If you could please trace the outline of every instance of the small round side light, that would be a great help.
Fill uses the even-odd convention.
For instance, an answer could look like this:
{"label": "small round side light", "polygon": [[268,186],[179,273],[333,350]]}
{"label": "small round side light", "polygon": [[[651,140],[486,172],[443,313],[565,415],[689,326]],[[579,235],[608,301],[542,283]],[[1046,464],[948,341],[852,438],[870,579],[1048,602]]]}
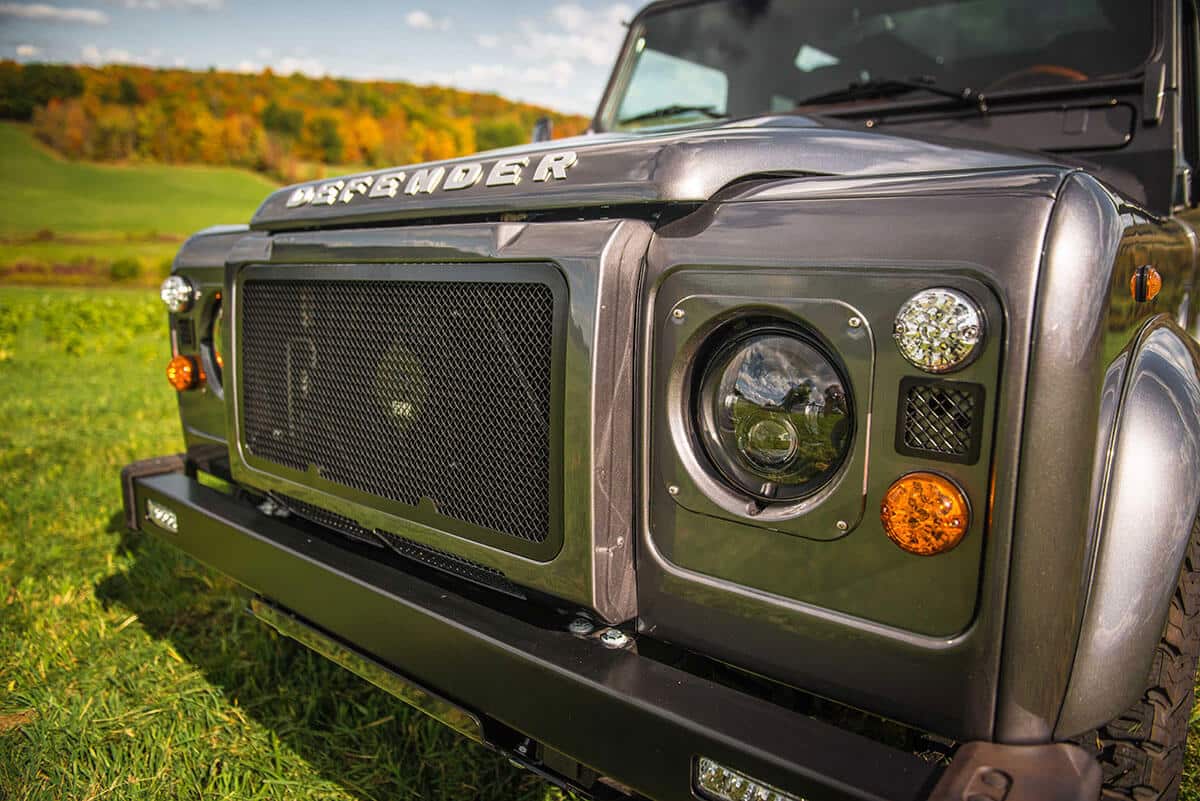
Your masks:
{"label": "small round side light", "polygon": [[179,313],[186,311],[192,306],[196,293],[195,287],[189,279],[176,275],[171,275],[163,281],[160,290],[160,297],[170,312]]}
{"label": "small round side light", "polygon": [[196,387],[201,379],[201,372],[196,363],[191,357],[183,355],[176,355],[169,362],[166,369],[167,380],[178,391],[182,392]]}
{"label": "small round side light", "polygon": [[881,520],[886,534],[894,543],[907,552],[923,556],[931,556],[946,552],[957,546],[964,536],[970,524],[970,507],[966,496],[954,481],[937,474],[926,472],[914,472],[903,476],[892,484],[888,490],[881,505]]}
{"label": "small round side light", "polygon": [[982,349],[986,328],[983,311],[973,299],[958,290],[945,287],[936,287],[921,291],[909,298],[899,311],[894,322],[893,337],[900,352],[909,363],[926,372],[936,374],[952,372],[970,364]]}

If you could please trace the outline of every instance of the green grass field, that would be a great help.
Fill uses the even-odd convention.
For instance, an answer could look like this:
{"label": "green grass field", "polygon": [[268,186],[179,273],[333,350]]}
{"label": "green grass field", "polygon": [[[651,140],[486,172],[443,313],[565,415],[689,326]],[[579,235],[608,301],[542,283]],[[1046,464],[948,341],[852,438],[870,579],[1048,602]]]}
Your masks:
{"label": "green grass field", "polygon": [[141,276],[131,281],[148,285],[161,281],[163,269],[187,235],[212,224],[245,222],[275,185],[267,179],[247,171],[227,168],[157,165],[114,166],[65,161],[37,143],[26,127],[0,123],[0,282],[33,284],[107,284],[112,262],[132,258],[141,265]]}
{"label": "green grass field", "polygon": [[243,612],[245,601],[229,582],[156,540],[124,531],[117,477],[123,463],[181,449],[173,396],[162,373],[167,354],[163,308],[150,291],[0,288],[0,799],[408,799],[540,799],[557,796],[546,786],[302,647],[273,634]]}
{"label": "green grass field", "polygon": [[11,124],[0,124],[0,236],[47,229],[60,233],[166,233],[184,235],[213,224],[245,222],[275,184],[260,176],[239,169],[164,165],[114,166],[64,161],[36,143],[26,128]]}

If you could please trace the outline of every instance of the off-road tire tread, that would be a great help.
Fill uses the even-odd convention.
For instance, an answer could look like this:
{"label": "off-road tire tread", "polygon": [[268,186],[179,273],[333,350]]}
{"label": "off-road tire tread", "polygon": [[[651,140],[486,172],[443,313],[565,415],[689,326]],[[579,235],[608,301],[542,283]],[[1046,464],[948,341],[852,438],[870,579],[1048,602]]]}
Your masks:
{"label": "off-road tire tread", "polygon": [[1122,715],[1099,729],[1077,739],[1078,743],[1093,753],[1101,764],[1104,779],[1101,798],[1110,801],[1176,801],[1185,754],[1186,738],[1193,703],[1197,661],[1200,651],[1200,522],[1199,518],[1192,528],[1190,541],[1161,640],[1157,645],[1144,696]]}

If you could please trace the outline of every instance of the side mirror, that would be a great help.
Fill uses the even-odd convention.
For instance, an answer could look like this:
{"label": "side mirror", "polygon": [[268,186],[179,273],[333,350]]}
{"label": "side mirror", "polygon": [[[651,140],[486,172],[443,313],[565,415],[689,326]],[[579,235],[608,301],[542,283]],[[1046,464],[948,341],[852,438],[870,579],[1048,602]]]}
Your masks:
{"label": "side mirror", "polygon": [[535,143],[547,141],[551,140],[553,136],[553,125],[552,121],[549,117],[543,116],[537,120],[533,128],[531,141]]}

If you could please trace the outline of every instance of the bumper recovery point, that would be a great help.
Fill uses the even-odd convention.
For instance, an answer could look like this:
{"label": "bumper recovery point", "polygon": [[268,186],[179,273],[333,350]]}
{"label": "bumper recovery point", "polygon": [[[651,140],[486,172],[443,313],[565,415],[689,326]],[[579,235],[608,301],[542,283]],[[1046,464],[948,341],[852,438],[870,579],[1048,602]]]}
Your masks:
{"label": "bumper recovery point", "polygon": [[[123,473],[127,519],[241,583],[258,596],[251,609],[261,619],[463,734],[503,751],[548,777],[608,796],[615,785],[655,799],[695,799],[693,777],[698,758],[705,757],[807,801],[854,799],[889,801],[993,799],[997,801],[1093,801],[1099,793],[1099,769],[1082,751],[1069,746],[1011,747],[971,744],[962,747],[946,772],[912,755],[643,656],[634,649],[607,649],[595,640],[530,624],[320,538],[284,520],[263,515],[253,505],[204,486],[183,473],[181,463],[159,461],[142,469],[133,464]],[[148,499],[164,505],[176,514],[178,533],[166,533],[144,517]],[[501,732],[518,734],[517,743],[492,734]],[[572,776],[556,766],[579,764]],[[611,777],[605,785],[591,783],[596,776]]]}

